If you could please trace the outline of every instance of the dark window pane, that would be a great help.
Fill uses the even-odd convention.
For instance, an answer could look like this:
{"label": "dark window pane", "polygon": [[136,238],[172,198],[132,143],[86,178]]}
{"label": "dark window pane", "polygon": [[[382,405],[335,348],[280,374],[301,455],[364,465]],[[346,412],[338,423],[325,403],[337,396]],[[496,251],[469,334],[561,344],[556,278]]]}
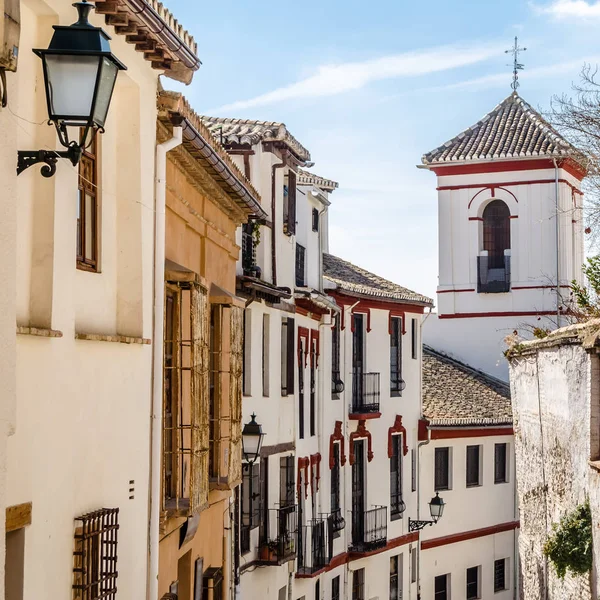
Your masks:
{"label": "dark window pane", "polygon": [[494,592],[501,591],[506,589],[505,569],[506,563],[506,559],[495,560],[494,567]]}
{"label": "dark window pane", "polygon": [[296,286],[303,287],[306,285],[305,278],[305,260],[306,250],[301,244],[296,244],[296,261],[295,265],[296,281]]}
{"label": "dark window pane", "polygon": [[319,230],[319,213],[318,209],[314,208],[312,210],[312,230],[316,232]]}
{"label": "dark window pane", "polygon": [[443,575],[435,577],[434,592],[434,600],[448,600],[448,575]]}
{"label": "dark window pane", "polygon": [[398,582],[399,584],[398,560],[398,556],[394,556],[390,558],[390,587],[389,600],[400,600]]}
{"label": "dark window pane", "polygon": [[336,577],[332,579],[332,583],[331,600],[340,600],[340,576],[336,576]]}
{"label": "dark window pane", "polygon": [[476,600],[479,596],[478,592],[479,586],[478,580],[479,578],[479,567],[472,567],[467,569],[467,573],[466,596],[467,600]]}
{"label": "dark window pane", "polygon": [[506,472],[507,444],[495,444],[495,470],[494,479],[495,483],[503,483],[507,481]]}
{"label": "dark window pane", "polygon": [[391,332],[390,335],[390,389],[392,395],[401,395],[404,384],[402,377],[402,323],[401,318],[392,317],[390,323]]}
{"label": "dark window pane", "polygon": [[413,318],[411,322],[411,331],[412,353],[412,359],[418,359],[418,336],[417,319]]}
{"label": "dark window pane", "polygon": [[361,569],[353,571],[352,584],[352,600],[365,600],[364,593],[364,569]]}
{"label": "dark window pane", "polygon": [[467,446],[466,461],[467,461],[466,470],[467,470],[466,477],[466,483],[467,487],[479,486],[480,484],[479,478],[480,468],[480,446]]}
{"label": "dark window pane", "polygon": [[394,435],[392,438],[392,456],[390,459],[390,513],[391,521],[400,518],[405,509],[405,505],[403,501],[402,492],[402,435]]}
{"label": "dark window pane", "polygon": [[446,448],[435,448],[435,491],[448,490],[449,488],[449,448],[445,447]]}
{"label": "dark window pane", "polygon": [[494,200],[487,205],[483,213],[483,249],[488,251],[488,269],[500,268],[504,268],[504,250],[510,249],[510,212],[507,205],[502,200]]}

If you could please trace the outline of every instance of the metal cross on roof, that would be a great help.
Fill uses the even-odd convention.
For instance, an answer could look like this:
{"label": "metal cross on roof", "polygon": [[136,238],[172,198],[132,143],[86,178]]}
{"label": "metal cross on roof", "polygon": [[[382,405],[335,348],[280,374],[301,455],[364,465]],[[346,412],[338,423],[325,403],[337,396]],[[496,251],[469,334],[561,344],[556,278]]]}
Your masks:
{"label": "metal cross on roof", "polygon": [[518,71],[523,70],[525,65],[519,62],[519,53],[527,50],[527,48],[522,48],[518,46],[518,39],[515,35],[514,43],[514,47],[504,52],[508,54],[513,54],[514,60],[513,65],[507,65],[509,66],[513,66],[513,81],[511,85],[512,89],[516,91],[519,86],[518,77]]}

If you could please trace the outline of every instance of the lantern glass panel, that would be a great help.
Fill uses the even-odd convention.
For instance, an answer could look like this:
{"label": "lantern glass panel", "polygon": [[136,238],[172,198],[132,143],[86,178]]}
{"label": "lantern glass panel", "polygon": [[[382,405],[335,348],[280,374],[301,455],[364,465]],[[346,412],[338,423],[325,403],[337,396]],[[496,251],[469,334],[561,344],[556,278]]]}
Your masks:
{"label": "lantern glass panel", "polygon": [[83,126],[89,122],[92,110],[100,61],[98,56],[67,55],[47,54],[43,57],[46,65],[47,88],[50,117],[65,119],[69,124]]}
{"label": "lantern glass panel", "polygon": [[259,448],[261,437],[260,435],[247,434],[243,436],[243,451],[247,459],[252,460],[258,455]]}
{"label": "lantern glass panel", "polygon": [[434,498],[430,504],[430,513],[432,518],[437,521],[442,517],[444,508],[444,504],[443,500],[439,498]]}
{"label": "lantern glass panel", "polygon": [[102,127],[104,127],[118,72],[118,69],[115,63],[104,56],[101,61],[101,69],[98,82],[98,88],[93,118],[94,123]]}

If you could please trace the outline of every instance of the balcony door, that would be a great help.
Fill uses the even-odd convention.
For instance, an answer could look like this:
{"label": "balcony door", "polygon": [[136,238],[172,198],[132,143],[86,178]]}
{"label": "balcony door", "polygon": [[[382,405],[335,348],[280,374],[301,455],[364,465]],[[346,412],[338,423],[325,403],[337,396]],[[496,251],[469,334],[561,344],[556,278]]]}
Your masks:
{"label": "balcony door", "polygon": [[352,357],[353,393],[353,406],[362,406],[363,402],[364,389],[363,382],[363,376],[365,369],[365,363],[364,314],[353,314],[354,329],[352,338],[353,342]]}
{"label": "balcony door", "polygon": [[504,260],[505,250],[510,249],[510,212],[508,207],[502,200],[494,200],[487,205],[483,213],[483,249],[488,251],[488,269],[504,269]]}
{"label": "balcony door", "polygon": [[354,545],[364,542],[364,522],[366,481],[365,472],[365,463],[364,440],[354,441],[354,454],[355,460],[352,466],[352,540]]}

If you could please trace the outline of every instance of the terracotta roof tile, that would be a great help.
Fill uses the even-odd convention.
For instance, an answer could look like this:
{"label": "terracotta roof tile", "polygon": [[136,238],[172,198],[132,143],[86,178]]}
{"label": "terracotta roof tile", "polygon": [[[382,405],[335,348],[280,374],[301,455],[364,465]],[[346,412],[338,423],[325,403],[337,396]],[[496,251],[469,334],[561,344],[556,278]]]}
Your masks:
{"label": "terracotta roof tile", "polygon": [[284,123],[239,119],[201,116],[202,121],[212,134],[224,144],[247,144],[252,145],[262,142],[281,142],[287,145],[296,156],[303,161],[310,161],[310,153],[287,129]]}
{"label": "terracotta roof tile", "polygon": [[429,165],[474,160],[506,158],[528,158],[532,157],[578,155],[578,151],[566,140],[536,111],[515,92],[474,125],[447,142],[422,157],[422,164]]}
{"label": "terracotta roof tile", "polygon": [[327,192],[331,192],[338,188],[339,184],[335,181],[324,178],[318,175],[302,169],[298,169],[298,185],[313,185]]}
{"label": "terracotta roof tile", "polygon": [[378,298],[384,300],[433,306],[433,300],[376,275],[331,254],[323,253],[323,261],[324,277],[336,284],[339,290],[354,295]]}
{"label": "terracotta roof tile", "polygon": [[475,369],[427,346],[423,346],[423,414],[433,426],[506,425],[512,424],[512,413],[509,384]]}

